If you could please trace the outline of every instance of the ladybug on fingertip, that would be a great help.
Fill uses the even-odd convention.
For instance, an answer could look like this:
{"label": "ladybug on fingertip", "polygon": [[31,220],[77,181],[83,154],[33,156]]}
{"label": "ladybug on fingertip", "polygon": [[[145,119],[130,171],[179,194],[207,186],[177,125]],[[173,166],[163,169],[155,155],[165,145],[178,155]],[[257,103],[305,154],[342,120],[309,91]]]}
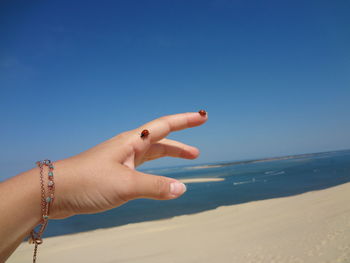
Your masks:
{"label": "ladybug on fingertip", "polygon": [[204,110],[199,110],[198,113],[202,116],[206,116],[207,114],[208,113]]}
{"label": "ladybug on fingertip", "polygon": [[147,138],[150,133],[147,129],[146,129],[142,131],[140,137],[144,139],[145,138]]}

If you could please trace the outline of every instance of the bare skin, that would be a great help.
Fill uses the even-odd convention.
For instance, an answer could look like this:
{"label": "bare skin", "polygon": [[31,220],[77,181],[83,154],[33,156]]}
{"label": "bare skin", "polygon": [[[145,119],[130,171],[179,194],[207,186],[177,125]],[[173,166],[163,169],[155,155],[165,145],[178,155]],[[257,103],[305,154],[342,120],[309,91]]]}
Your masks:
{"label": "bare skin", "polygon": [[[195,159],[200,154],[197,148],[165,138],[171,132],[201,125],[207,121],[207,115],[203,116],[196,112],[192,112],[161,117],[132,130],[122,133],[79,154],[63,160],[54,161],[55,195],[55,200],[51,208],[50,219],[61,219],[80,214],[88,214],[102,212],[119,206],[131,200],[139,198],[148,198],[162,200],[167,200],[179,197],[186,191],[186,187],[175,179],[143,173],[135,170],[135,168],[145,162],[167,156],[189,159]],[[39,224],[41,218],[40,199],[39,168],[36,167],[0,183],[0,235],[1,239],[0,246],[0,262],[4,262],[28,235],[33,228]],[[146,137],[140,138],[140,132],[145,129],[149,130],[150,134]]]}

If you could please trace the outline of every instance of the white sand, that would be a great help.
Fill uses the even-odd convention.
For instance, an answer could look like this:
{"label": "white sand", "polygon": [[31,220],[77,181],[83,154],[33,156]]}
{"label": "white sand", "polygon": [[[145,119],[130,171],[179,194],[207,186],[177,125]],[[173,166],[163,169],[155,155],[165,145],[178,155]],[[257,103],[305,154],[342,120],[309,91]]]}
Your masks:
{"label": "white sand", "polygon": [[184,183],[195,183],[210,182],[214,182],[223,181],[226,179],[222,178],[187,178],[185,179],[180,179],[179,181],[183,182]]}
{"label": "white sand", "polygon": [[[39,247],[38,262],[95,262],[132,262],[161,263],[212,262],[216,263],[227,262],[243,263],[304,262],[311,263],[350,262],[350,183],[323,190],[312,192],[290,197],[253,202],[239,205],[223,207],[193,215],[185,215],[165,220],[132,224],[119,227],[44,239],[44,243]],[[30,262],[32,258],[33,246],[23,242],[7,262]]]}

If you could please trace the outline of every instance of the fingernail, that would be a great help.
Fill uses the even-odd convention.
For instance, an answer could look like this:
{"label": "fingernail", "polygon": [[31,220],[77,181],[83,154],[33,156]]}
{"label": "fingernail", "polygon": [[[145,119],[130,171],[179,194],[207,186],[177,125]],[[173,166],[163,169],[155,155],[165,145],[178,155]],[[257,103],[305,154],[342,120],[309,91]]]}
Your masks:
{"label": "fingernail", "polygon": [[173,195],[177,195],[175,196],[183,194],[186,190],[186,186],[183,183],[179,182],[174,182],[170,184],[170,193]]}

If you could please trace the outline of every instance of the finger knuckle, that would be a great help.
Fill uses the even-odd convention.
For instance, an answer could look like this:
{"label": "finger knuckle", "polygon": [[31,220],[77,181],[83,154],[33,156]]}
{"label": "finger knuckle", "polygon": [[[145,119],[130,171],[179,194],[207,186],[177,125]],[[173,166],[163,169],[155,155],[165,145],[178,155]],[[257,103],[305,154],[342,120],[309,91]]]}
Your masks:
{"label": "finger knuckle", "polygon": [[165,198],[168,194],[169,190],[169,184],[168,180],[164,177],[158,177],[155,181],[155,187],[157,196],[161,198]]}

